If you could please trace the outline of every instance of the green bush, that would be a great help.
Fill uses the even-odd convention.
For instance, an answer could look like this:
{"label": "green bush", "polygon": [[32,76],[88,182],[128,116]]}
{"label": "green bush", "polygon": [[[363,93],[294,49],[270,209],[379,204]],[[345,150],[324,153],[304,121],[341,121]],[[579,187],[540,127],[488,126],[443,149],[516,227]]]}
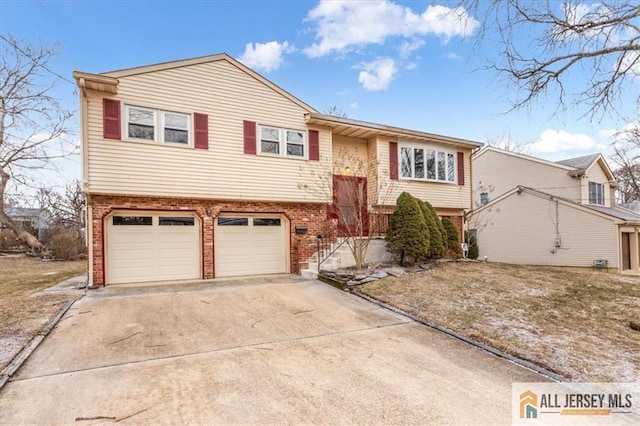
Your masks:
{"label": "green bush", "polygon": [[479,256],[479,249],[477,239],[475,236],[467,231],[465,231],[465,241],[467,242],[468,246],[468,250],[467,257],[470,259],[477,259]]}
{"label": "green bush", "polygon": [[425,219],[429,235],[429,242],[430,246],[429,253],[429,258],[434,259],[441,258],[446,252],[444,228],[441,229],[441,222],[432,205],[426,201],[419,201],[421,209]]}
{"label": "green bush", "polygon": [[447,256],[454,258],[458,258],[462,257],[462,250],[458,238],[458,231],[455,225],[448,219],[444,218],[442,221],[447,236],[446,240],[447,250]]}
{"label": "green bush", "polygon": [[404,264],[410,257],[413,261],[428,258],[430,249],[429,242],[429,235],[426,222],[418,200],[405,191],[397,199],[395,210],[391,216],[389,225],[385,239],[389,252],[398,256],[401,264]]}

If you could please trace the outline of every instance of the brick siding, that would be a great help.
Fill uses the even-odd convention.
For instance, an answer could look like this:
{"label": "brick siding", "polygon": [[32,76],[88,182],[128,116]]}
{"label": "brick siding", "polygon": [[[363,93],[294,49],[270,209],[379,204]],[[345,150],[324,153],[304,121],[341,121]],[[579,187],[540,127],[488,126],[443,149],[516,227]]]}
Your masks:
{"label": "brick siding", "polygon": [[[214,220],[221,213],[237,212],[246,213],[275,213],[285,215],[290,221],[290,273],[297,273],[306,267],[306,262],[316,250],[316,236],[322,232],[326,217],[326,206],[321,204],[302,203],[249,202],[236,201],[166,198],[123,196],[91,195],[93,235],[92,243],[93,253],[93,285],[105,285],[104,232],[106,226],[103,219],[114,210],[187,211],[195,213],[202,221],[202,239],[203,279],[215,278],[214,261]],[[296,235],[295,226],[305,226],[308,230],[305,235]],[[207,216],[207,208],[211,214]]]}

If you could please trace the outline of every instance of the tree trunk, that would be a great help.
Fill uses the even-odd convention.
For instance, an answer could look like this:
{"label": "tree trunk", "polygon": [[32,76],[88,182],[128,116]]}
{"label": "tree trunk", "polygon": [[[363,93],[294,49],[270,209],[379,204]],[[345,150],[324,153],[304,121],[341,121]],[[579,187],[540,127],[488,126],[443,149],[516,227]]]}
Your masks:
{"label": "tree trunk", "polygon": [[6,214],[4,206],[4,197],[6,185],[10,176],[2,170],[0,170],[0,223],[1,223],[10,229],[19,240],[34,252],[43,248],[43,245],[39,242],[37,238],[28,232],[22,229],[22,227],[16,223]]}

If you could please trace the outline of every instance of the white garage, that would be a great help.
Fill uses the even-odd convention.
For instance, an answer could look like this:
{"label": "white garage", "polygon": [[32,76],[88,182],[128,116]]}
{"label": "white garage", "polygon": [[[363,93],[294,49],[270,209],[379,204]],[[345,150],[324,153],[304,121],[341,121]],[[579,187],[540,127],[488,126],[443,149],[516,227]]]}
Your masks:
{"label": "white garage", "polygon": [[215,219],[214,241],[215,263],[215,277],[283,273],[288,272],[288,220],[284,217],[277,215],[226,215],[222,214]]}
{"label": "white garage", "polygon": [[108,284],[191,279],[201,278],[201,225],[199,219],[190,213],[178,212],[157,213],[117,212],[105,218],[106,242],[106,280]]}

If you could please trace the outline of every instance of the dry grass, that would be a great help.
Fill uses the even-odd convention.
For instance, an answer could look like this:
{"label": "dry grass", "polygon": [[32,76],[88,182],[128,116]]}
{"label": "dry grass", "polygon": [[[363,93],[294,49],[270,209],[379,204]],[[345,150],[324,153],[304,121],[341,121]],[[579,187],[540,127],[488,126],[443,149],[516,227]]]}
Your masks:
{"label": "dry grass", "polygon": [[574,381],[640,382],[640,332],[631,329],[629,321],[640,316],[640,277],[574,268],[535,267],[514,265],[471,263],[440,264],[436,269],[397,278],[388,278],[361,286],[361,291],[434,323],[448,328],[557,372]]}
{"label": "dry grass", "polygon": [[23,256],[21,257],[0,257],[0,370],[5,367],[22,348],[58,311],[68,301],[78,297],[78,294],[66,293],[45,294],[38,291],[52,286],[66,279],[87,272],[87,260],[67,262],[49,262]]}

